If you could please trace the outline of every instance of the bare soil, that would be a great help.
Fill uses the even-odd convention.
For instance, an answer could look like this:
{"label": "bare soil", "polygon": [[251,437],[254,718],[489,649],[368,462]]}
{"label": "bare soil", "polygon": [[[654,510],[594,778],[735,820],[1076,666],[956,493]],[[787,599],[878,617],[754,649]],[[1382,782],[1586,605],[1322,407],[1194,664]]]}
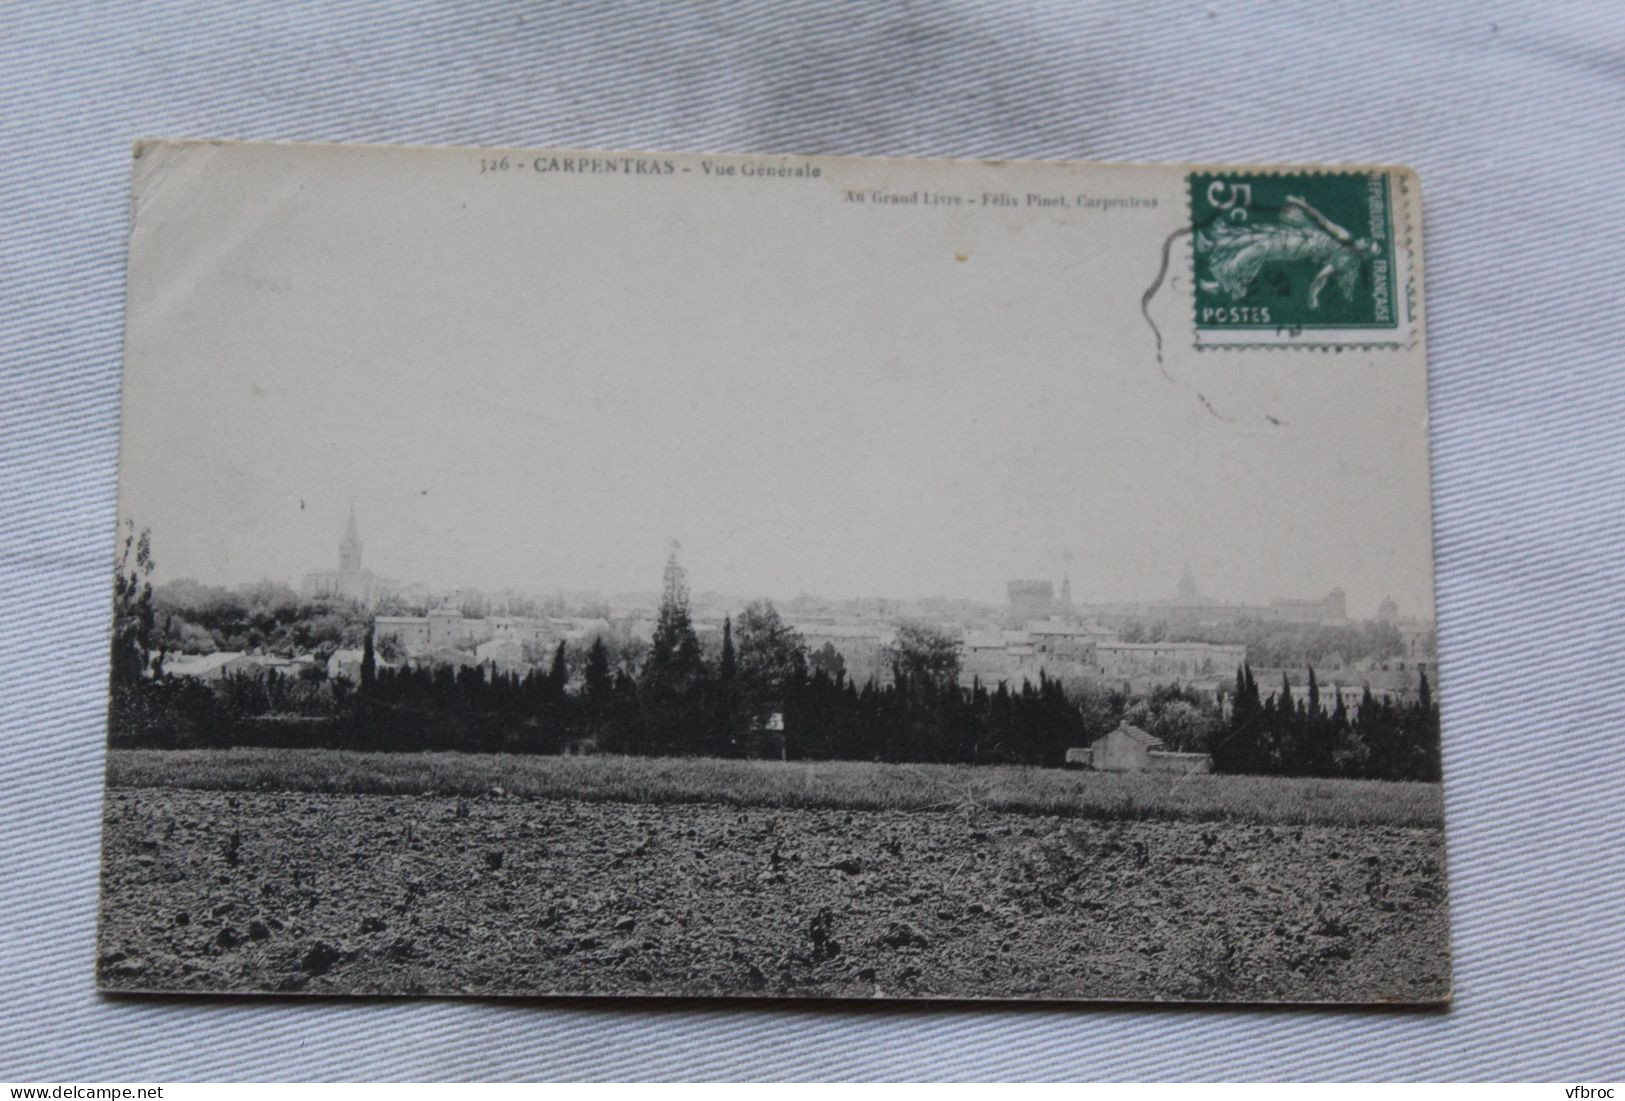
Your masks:
{"label": "bare soil", "polygon": [[1418,1002],[1448,998],[1449,966],[1442,830],[1427,827],[1250,825],[1232,822],[1096,821],[981,811],[856,811],[429,795],[374,795],[110,788],[106,804],[99,982],[108,991],[627,995]]}

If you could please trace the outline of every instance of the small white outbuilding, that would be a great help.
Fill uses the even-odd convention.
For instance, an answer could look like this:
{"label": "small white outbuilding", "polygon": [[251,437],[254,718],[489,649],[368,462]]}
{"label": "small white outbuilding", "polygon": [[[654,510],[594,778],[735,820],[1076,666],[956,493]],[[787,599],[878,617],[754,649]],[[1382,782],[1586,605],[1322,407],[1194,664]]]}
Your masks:
{"label": "small white outbuilding", "polygon": [[1163,742],[1143,729],[1124,721],[1087,748],[1073,748],[1066,751],[1066,765],[1074,767],[1089,767],[1103,771],[1146,771],[1199,773],[1211,771],[1211,759],[1208,754],[1167,751]]}

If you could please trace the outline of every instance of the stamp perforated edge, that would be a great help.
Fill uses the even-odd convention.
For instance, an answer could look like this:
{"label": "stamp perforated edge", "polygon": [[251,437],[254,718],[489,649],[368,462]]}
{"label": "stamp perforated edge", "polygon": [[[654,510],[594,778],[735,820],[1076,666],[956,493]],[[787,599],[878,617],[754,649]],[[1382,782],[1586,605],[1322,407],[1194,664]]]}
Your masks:
{"label": "stamp perforated edge", "polygon": [[[1325,340],[1326,330],[1279,330],[1271,339],[1260,339],[1254,330],[1232,334],[1197,328],[1194,318],[1196,266],[1193,233],[1183,234],[1183,269],[1188,279],[1186,322],[1191,334],[1191,346],[1199,351],[1308,351],[1325,353],[1402,351],[1415,348],[1424,340],[1420,281],[1421,259],[1417,251],[1418,218],[1414,193],[1420,180],[1414,170],[1405,165],[1363,164],[1338,165],[1190,165],[1185,175],[1218,174],[1329,176],[1381,172],[1390,179],[1390,235],[1395,244],[1395,306],[1405,313],[1392,339],[1372,339],[1366,335],[1343,340]],[[1185,191],[1187,227],[1195,226],[1188,187]]]}

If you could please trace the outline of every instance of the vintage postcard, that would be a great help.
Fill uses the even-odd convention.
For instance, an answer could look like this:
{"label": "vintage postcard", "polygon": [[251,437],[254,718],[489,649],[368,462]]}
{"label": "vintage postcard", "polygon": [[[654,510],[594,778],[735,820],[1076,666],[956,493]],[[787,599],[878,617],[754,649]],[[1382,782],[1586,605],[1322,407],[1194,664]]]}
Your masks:
{"label": "vintage postcard", "polygon": [[1451,991],[1435,656],[1419,183],[1406,168],[1034,163],[146,141],[135,148],[98,978],[104,991],[1441,1003]]}

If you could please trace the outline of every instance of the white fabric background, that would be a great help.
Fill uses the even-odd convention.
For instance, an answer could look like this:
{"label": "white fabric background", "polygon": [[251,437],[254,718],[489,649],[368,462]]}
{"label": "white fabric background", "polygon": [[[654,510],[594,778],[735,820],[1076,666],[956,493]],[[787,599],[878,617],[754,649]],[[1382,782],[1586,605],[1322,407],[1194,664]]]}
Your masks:
{"label": "white fabric background", "polygon": [[[1625,192],[1625,10],[1620,5],[1136,3],[1047,7],[1001,3],[558,7],[538,4],[146,5],[15,3],[0,7],[0,593],[0,1078],[54,1080],[383,1077],[1509,1077],[1581,1081],[1625,1075],[1625,891],[1620,594],[1625,585],[1625,453],[1620,220]],[[1449,1013],[682,1003],[100,999],[92,983],[129,142],[159,136],[1046,158],[1403,161],[1419,169],[1425,191],[1435,487],[1457,1003]]]}

